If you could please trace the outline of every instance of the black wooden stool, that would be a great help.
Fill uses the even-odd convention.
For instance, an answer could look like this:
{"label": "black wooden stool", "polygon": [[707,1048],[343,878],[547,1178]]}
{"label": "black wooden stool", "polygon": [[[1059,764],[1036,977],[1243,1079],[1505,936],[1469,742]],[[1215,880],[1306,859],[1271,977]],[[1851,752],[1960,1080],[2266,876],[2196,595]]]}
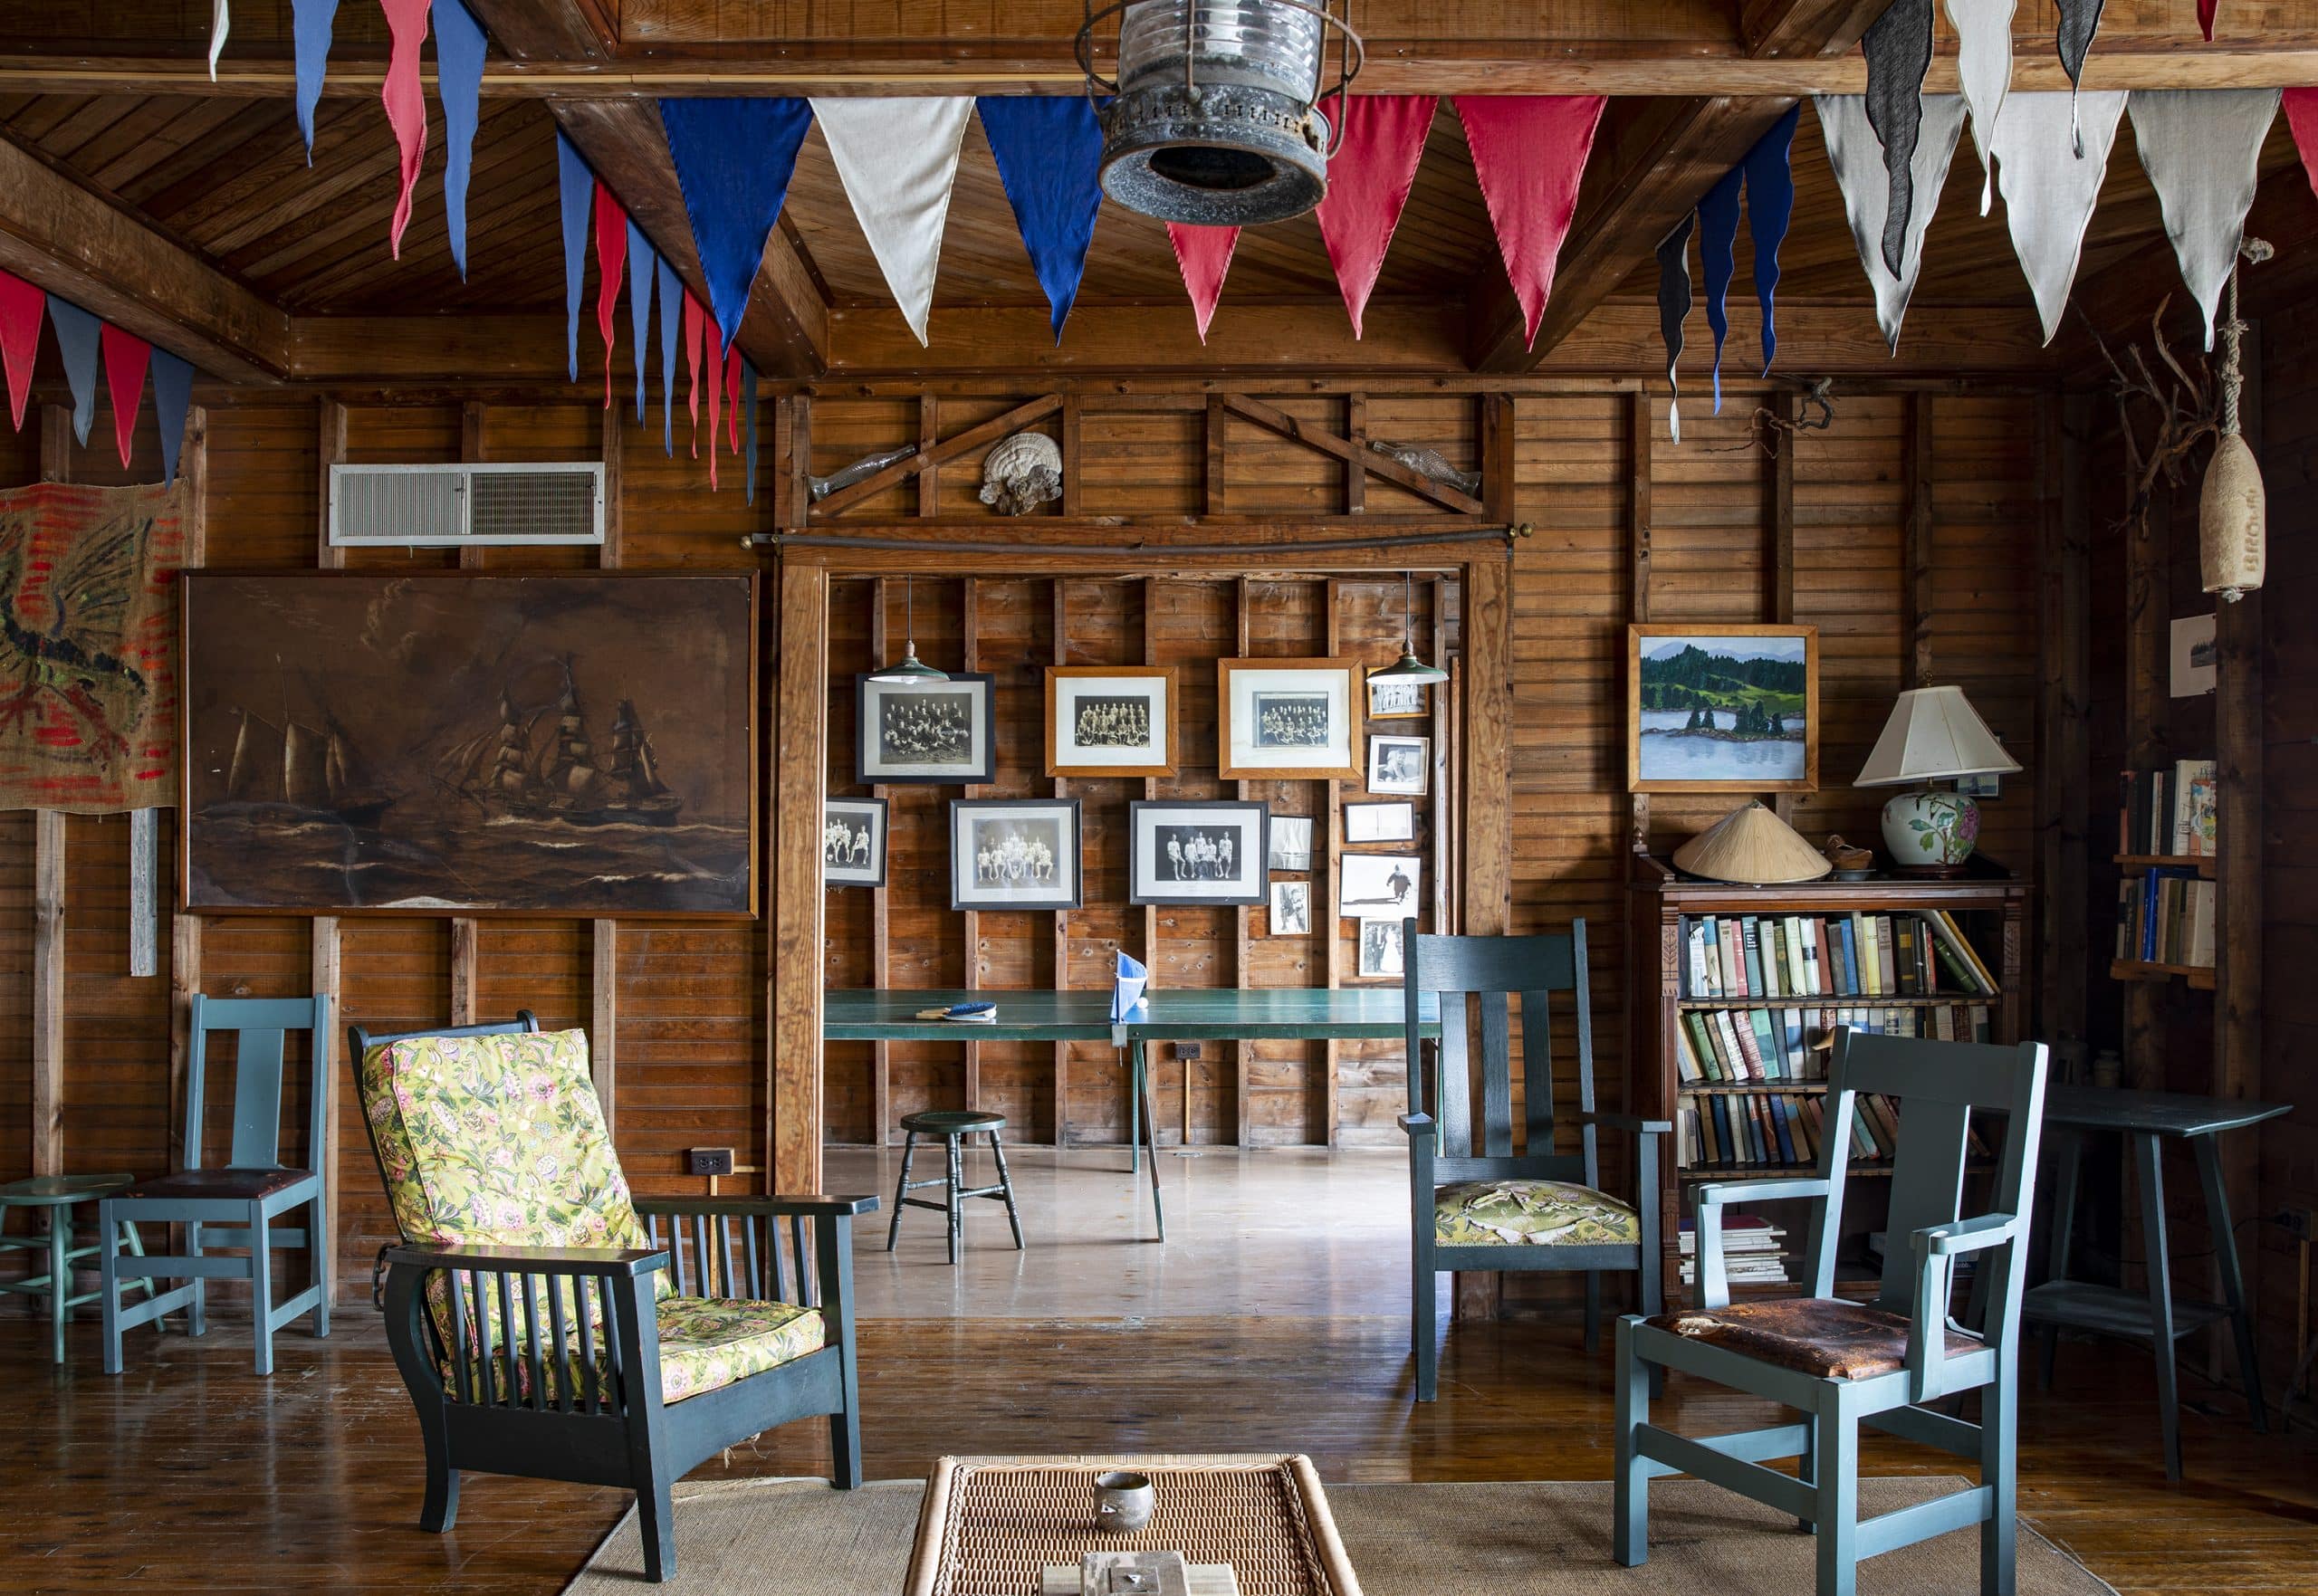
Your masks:
{"label": "black wooden stool", "polygon": [[[968,1198],[994,1198],[1004,1201],[1017,1251],[1023,1249],[1022,1233],[999,1133],[1007,1122],[1001,1113],[970,1111],[933,1111],[905,1115],[900,1123],[907,1133],[886,1250],[895,1250],[904,1207],[917,1206],[947,1214],[949,1263],[957,1264],[962,1240],[962,1202]],[[997,1184],[968,1189],[963,1184],[963,1146],[965,1137],[985,1132],[997,1166]],[[942,1176],[912,1182],[909,1171],[919,1135],[942,1138],[945,1144],[945,1171]],[[946,1197],[940,1202],[909,1197],[909,1191],[928,1186],[943,1186]]]}

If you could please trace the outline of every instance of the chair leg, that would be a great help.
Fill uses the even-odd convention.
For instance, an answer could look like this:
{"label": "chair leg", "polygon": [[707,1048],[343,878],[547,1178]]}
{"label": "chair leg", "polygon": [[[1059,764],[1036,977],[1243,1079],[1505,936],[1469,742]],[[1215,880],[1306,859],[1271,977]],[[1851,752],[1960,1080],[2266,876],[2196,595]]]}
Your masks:
{"label": "chair leg", "polygon": [[426,1482],[420,1522],[422,1529],[434,1533],[446,1533],[455,1524],[460,1496],[460,1472],[449,1460],[446,1419],[440,1400],[433,1402],[431,1413],[427,1404],[414,1403],[418,1408],[426,1468]]}
{"label": "chair leg", "polygon": [[[107,1374],[119,1375],[123,1370],[120,1316],[120,1283],[118,1249],[109,1246],[101,1249],[101,1312],[103,1343],[102,1368]],[[109,1199],[100,1204],[100,1227],[109,1234],[115,1228],[114,1206]]]}
{"label": "chair leg", "polygon": [[953,1266],[958,1263],[962,1246],[962,1205],[960,1196],[963,1181],[963,1135],[954,1134],[945,1137],[945,1199],[949,1263]]}
{"label": "chair leg", "polygon": [[1614,1560],[1624,1567],[1638,1566],[1647,1560],[1648,1475],[1646,1461],[1638,1454],[1637,1431],[1648,1419],[1652,1369],[1637,1362],[1633,1346],[1633,1320],[1621,1316],[1614,1332],[1616,1371],[1614,1456]]}
{"label": "chair leg", "polygon": [[1859,1425],[1838,1397],[1829,1396],[1813,1418],[1816,1548],[1816,1596],[1855,1596],[1857,1550],[1856,1525],[1856,1484]]}
{"label": "chair leg", "polygon": [[259,1204],[252,1203],[248,1226],[251,1242],[250,1260],[254,1320],[254,1369],[261,1377],[273,1373],[271,1314],[273,1306],[270,1222]]}
{"label": "chair leg", "polygon": [[1435,1400],[1437,1392],[1437,1278],[1429,1252],[1420,1247],[1415,1258],[1413,1277],[1412,1313],[1413,1350],[1415,1362],[1416,1400],[1428,1402]]}
{"label": "chair leg", "polygon": [[900,1171],[900,1176],[889,1224],[886,1251],[893,1252],[897,1242],[899,1228],[909,1187],[910,1175],[917,1134],[914,1130],[906,1132]]}
{"label": "chair leg", "polygon": [[838,1489],[851,1490],[862,1484],[861,1455],[857,1406],[849,1402],[841,1411],[829,1415],[829,1425],[833,1467],[833,1483]]}
{"label": "chair leg", "polygon": [[49,1208],[49,1304],[54,1362],[61,1365],[65,1362],[65,1324],[69,1312],[66,1303],[71,1295],[71,1267],[69,1260],[72,1232],[69,1205],[60,1204]]}
{"label": "chair leg", "polygon": [[[191,1304],[188,1314],[188,1334],[197,1338],[206,1333],[206,1277],[195,1276],[191,1282],[192,1290]],[[193,1258],[202,1256],[199,1221],[188,1221],[186,1226],[187,1256]]]}
{"label": "chair leg", "polygon": [[1600,1326],[1602,1293],[1600,1271],[1585,1270],[1585,1301],[1584,1351],[1589,1357],[1597,1355],[1600,1349]]}
{"label": "chair leg", "polygon": [[1017,1251],[1024,1251],[1024,1243],[1010,1173],[1004,1158],[999,1132],[994,1130],[989,1132],[989,1142],[995,1161],[1000,1186]]}
{"label": "chair leg", "polygon": [[[1816,1486],[1816,1425],[1807,1423],[1804,1428],[1803,1448],[1797,1457],[1797,1478],[1805,1484]],[[1796,1528],[1799,1533],[1809,1534],[1815,1530],[1815,1521],[1807,1517],[1796,1518]]]}
{"label": "chair leg", "polygon": [[2016,1574],[2016,1371],[1999,1368],[1997,1380],[1981,1391],[1980,1416],[1981,1482],[1990,1492],[1990,1515],[1981,1525],[1981,1596],[2014,1596]]}
{"label": "chair leg", "polygon": [[656,1462],[653,1478],[640,1484],[636,1495],[639,1528],[642,1534],[646,1580],[655,1583],[663,1582],[675,1572],[676,1558],[671,1496],[672,1482],[661,1473]]}
{"label": "chair leg", "polygon": [[323,1195],[317,1194],[309,1209],[308,1249],[312,1283],[319,1287],[319,1297],[312,1312],[312,1334],[317,1338],[326,1338],[330,1333],[330,1310],[334,1285],[334,1261],[328,1255],[326,1220]]}

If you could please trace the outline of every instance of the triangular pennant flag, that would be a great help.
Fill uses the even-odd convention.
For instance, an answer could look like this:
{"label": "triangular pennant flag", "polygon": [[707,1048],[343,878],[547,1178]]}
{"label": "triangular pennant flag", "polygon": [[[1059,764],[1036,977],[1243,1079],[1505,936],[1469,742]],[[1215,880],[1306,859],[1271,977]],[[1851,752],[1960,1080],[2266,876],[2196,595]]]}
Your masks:
{"label": "triangular pennant flag", "polygon": [[567,315],[568,379],[576,382],[579,315],[582,296],[589,221],[595,186],[594,176],[568,138],[559,129],[556,135],[560,231],[564,262]]}
{"label": "triangular pennant flag", "polygon": [[1669,424],[1672,441],[1679,444],[1681,438],[1676,368],[1685,340],[1683,325],[1691,304],[1691,282],[1688,262],[1688,247],[1695,222],[1694,215],[1686,215],[1657,247],[1656,254],[1660,271],[1658,296],[1662,337],[1666,351],[1666,368],[1670,387]]}
{"label": "triangular pennant flag", "polygon": [[[1895,274],[1885,265],[1882,247],[1891,189],[1881,148],[1868,121],[1863,96],[1820,95],[1813,97],[1830,161],[1844,200],[1847,220],[1875,298],[1878,323],[1893,351],[1921,264],[1924,235],[1932,217],[1932,205],[1917,206],[1909,224],[1901,271]],[[1916,190],[1935,196],[1941,189],[1965,121],[1966,107],[1960,95],[1924,96],[1922,126],[1914,154],[1912,178]]]}
{"label": "triangular pennant flag", "polygon": [[230,21],[228,0],[214,0],[212,29],[207,54],[208,75],[212,83],[216,81],[217,64],[229,35]]}
{"label": "triangular pennant flag", "polygon": [[2008,95],[1994,132],[1998,184],[2006,201],[2011,239],[2035,300],[2045,344],[2056,336],[2079,261],[2084,233],[2096,202],[2127,97],[2125,91],[2072,93],[2016,91]]}
{"label": "triangular pennant flag", "polygon": [[113,417],[118,454],[124,469],[130,464],[136,419],[141,406],[143,389],[152,350],[150,343],[108,322],[101,325],[101,344],[108,393]]}
{"label": "triangular pennant flag", "polygon": [[1801,110],[1799,100],[1758,140],[1743,161],[1747,173],[1747,210],[1753,256],[1752,274],[1761,315],[1762,372],[1767,376],[1776,357],[1775,293],[1780,276],[1779,251],[1790,226],[1796,195],[1791,168],[1791,149]]}
{"label": "triangular pennant flag", "polygon": [[657,259],[657,311],[660,325],[660,362],[664,392],[664,453],[673,458],[673,418],[677,397],[676,354],[685,297],[675,267],[665,254]]}
{"label": "triangular pennant flag", "polygon": [[660,117],[688,215],[709,301],[726,342],[737,335],[750,291],[793,172],[797,154],[813,119],[808,101],[795,97],[670,99],[660,101]]}
{"label": "triangular pennant flag", "polygon": [[1180,272],[1193,306],[1198,336],[1203,345],[1240,231],[1237,226],[1208,226],[1169,223],[1166,226]]}
{"label": "triangular pennant flag", "polygon": [[718,487],[718,465],[717,462],[724,362],[721,330],[712,318],[704,316],[704,368],[707,373],[706,384],[709,413],[708,439],[710,445],[708,458],[710,485],[713,492]]}
{"label": "triangular pennant flag", "polygon": [[2198,0],[2198,15],[2204,42],[2210,43],[2213,40],[2214,29],[2217,8],[2217,0]]}
{"label": "triangular pennant flag", "polygon": [[73,400],[72,424],[77,444],[87,445],[94,413],[101,324],[97,317],[52,294],[47,302]]}
{"label": "triangular pennant flag", "polygon": [[[1889,187],[1881,249],[1884,263],[1896,277],[1901,269],[1909,225],[1915,205],[1913,158],[1922,122],[1922,85],[1932,54],[1932,0],[1894,0],[1866,31],[1863,44],[1867,64],[1866,116],[1881,143]],[[1936,204],[1937,194],[1926,196],[1926,205]]]}
{"label": "triangular pennant flag", "polygon": [[652,301],[657,268],[656,253],[643,232],[631,216],[627,223],[627,254],[628,263],[630,315],[635,372],[637,421],[641,425],[647,419],[647,357]]}
{"label": "triangular pennant flag", "polygon": [[1592,143],[1605,102],[1602,96],[1458,96],[1456,103],[1509,280],[1524,315],[1526,341],[1533,346],[1550,294],[1559,252],[1569,227]]}
{"label": "triangular pennant flag", "polygon": [[1099,167],[1102,136],[1094,104],[1084,95],[1001,96],[977,100],[976,106],[1028,255],[1050,307],[1050,324],[1058,344],[1081,281],[1101,199]]}
{"label": "triangular pennant flag", "polygon": [[2284,90],[2282,100],[2289,128],[2302,159],[2314,196],[2318,196],[2318,88],[2297,87]]}
{"label": "triangular pennant flag", "polygon": [[1317,219],[1357,339],[1362,336],[1363,314],[1411,189],[1435,114],[1437,99],[1429,95],[1363,95],[1342,100],[1343,138],[1338,150],[1329,160],[1327,191],[1317,210]]}
{"label": "triangular pennant flag", "polygon": [[740,424],[740,396],[742,360],[738,346],[728,346],[724,352],[723,382],[726,405],[726,420],[728,452],[737,454],[741,448]]}
{"label": "triangular pennant flag", "polygon": [[2011,81],[2013,62],[2013,20],[2018,0],[1946,0],[1947,12],[1959,37],[1958,65],[1961,91],[1968,107],[1974,141],[1985,171],[1979,214],[1986,216],[1991,209],[1994,189],[1994,170],[1991,154],[1993,132]]}
{"label": "triangular pennant flag", "polygon": [[0,270],[0,364],[4,366],[14,426],[20,431],[23,426],[47,297],[36,285]]}
{"label": "triangular pennant flag", "polygon": [[338,0],[292,0],[296,118],[306,145],[308,163],[311,167],[315,130],[315,112],[323,87]]}
{"label": "triangular pennant flag", "polygon": [[758,372],[743,357],[740,362],[742,369],[742,401],[744,417],[744,473],[746,502],[753,503],[757,458]]}
{"label": "triangular pennant flag", "polygon": [[612,402],[611,381],[618,295],[625,267],[629,226],[627,214],[599,178],[594,187],[594,227],[599,270],[598,321],[604,349],[605,409],[610,409]]}
{"label": "triangular pennant flag", "polygon": [[419,72],[421,47],[427,33],[431,0],[379,0],[390,33],[389,53],[381,96],[399,148],[400,185],[389,230],[391,253],[398,260],[400,241],[410,216],[415,186],[421,167],[426,142],[426,117]]}
{"label": "triangular pennant flag", "polygon": [[2055,0],[2059,18],[2055,39],[2058,56],[2072,84],[2070,105],[2071,118],[2070,126],[2073,152],[2081,157],[2085,153],[2077,115],[2077,100],[2083,64],[2101,19],[2106,0]]}
{"label": "triangular pennant flag", "polygon": [[2184,278],[2203,313],[2206,349],[2214,348],[2215,320],[2220,293],[2237,261],[2245,222],[2256,194],[2260,153],[2280,101],[2277,90],[2224,90],[2217,91],[2132,91],[2128,101],[2140,158],[2160,198],[2167,229]]}
{"label": "triangular pennant flag", "polygon": [[151,353],[151,376],[165,473],[164,486],[174,485],[189,409],[194,369],[190,363],[165,349],[155,348]]}
{"label": "triangular pennant flag", "polygon": [[[1734,249],[1740,215],[1740,195],[1747,170],[1743,162],[1730,169],[1700,202],[1696,216],[1704,282],[1706,317],[1714,339],[1712,378],[1716,414],[1720,414],[1722,400],[1719,368],[1728,330],[1727,292],[1735,272]],[[1666,287],[1662,261],[1661,293]],[[1687,276],[1684,288],[1687,313]]]}
{"label": "triangular pennant flag", "polygon": [[434,0],[438,97],[443,108],[445,129],[446,225],[451,250],[464,282],[467,270],[466,203],[474,141],[479,119],[479,96],[487,37],[462,0]]}
{"label": "triangular pennant flag", "polygon": [[[701,369],[706,319],[700,302],[687,291],[683,299],[683,330],[688,381],[688,397],[691,425],[690,452],[693,458],[698,458],[699,421],[701,400]],[[712,462],[714,439],[712,435]]]}
{"label": "triangular pennant flag", "polygon": [[922,345],[927,344],[927,323],[942,241],[963,131],[973,103],[970,97],[815,99],[811,104],[856,215],[909,328]]}

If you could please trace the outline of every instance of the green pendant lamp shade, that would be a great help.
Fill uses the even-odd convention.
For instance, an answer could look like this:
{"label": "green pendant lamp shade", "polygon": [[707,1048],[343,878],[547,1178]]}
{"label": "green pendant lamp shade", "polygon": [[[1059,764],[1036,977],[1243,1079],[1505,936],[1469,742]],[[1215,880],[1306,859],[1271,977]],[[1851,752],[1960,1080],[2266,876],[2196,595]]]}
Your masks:
{"label": "green pendant lamp shade", "polygon": [[1410,573],[1404,571],[1403,620],[1404,624],[1403,653],[1393,665],[1370,674],[1367,679],[1373,683],[1425,684],[1448,681],[1448,672],[1425,663],[1415,655],[1413,645],[1413,582]]}
{"label": "green pendant lamp shade", "polygon": [[948,674],[922,662],[915,653],[914,636],[914,578],[905,578],[905,650],[902,659],[871,673],[867,679],[874,683],[904,684],[944,682],[950,679]]}

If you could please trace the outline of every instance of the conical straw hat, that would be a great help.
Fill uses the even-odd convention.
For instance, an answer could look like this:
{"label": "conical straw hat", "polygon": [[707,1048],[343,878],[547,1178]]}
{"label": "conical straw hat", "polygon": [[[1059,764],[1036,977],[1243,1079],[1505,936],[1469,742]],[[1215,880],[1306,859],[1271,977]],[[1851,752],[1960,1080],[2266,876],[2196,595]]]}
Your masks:
{"label": "conical straw hat", "polygon": [[1673,855],[1673,865],[1686,873],[1709,879],[1748,884],[1781,884],[1812,880],[1826,875],[1833,867],[1829,860],[1758,800],[1750,800],[1681,846]]}

